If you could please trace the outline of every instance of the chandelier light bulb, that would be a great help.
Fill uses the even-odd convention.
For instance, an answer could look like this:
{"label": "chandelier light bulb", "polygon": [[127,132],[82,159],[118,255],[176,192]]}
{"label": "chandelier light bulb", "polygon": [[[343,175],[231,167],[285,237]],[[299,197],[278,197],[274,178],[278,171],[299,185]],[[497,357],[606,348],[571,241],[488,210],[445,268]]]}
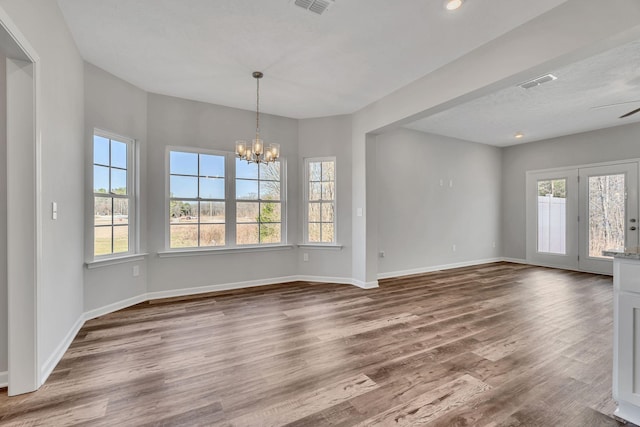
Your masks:
{"label": "chandelier light bulb", "polygon": [[456,10],[456,9],[460,8],[463,2],[462,0],[448,0],[446,4],[446,9],[450,11]]}

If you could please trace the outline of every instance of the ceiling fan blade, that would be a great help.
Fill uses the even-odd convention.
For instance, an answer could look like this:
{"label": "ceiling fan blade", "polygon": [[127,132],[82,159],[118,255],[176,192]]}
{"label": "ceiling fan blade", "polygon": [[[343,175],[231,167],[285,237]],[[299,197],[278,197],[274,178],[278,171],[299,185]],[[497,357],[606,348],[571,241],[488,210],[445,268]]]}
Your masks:
{"label": "ceiling fan blade", "polygon": [[625,118],[637,113],[640,112],[640,108],[633,110],[619,117],[621,118]]}
{"label": "ceiling fan blade", "polygon": [[640,100],[635,100],[631,101],[619,102],[615,103],[602,105],[591,107],[591,109],[599,109],[608,108],[629,104],[635,104],[640,103]]}

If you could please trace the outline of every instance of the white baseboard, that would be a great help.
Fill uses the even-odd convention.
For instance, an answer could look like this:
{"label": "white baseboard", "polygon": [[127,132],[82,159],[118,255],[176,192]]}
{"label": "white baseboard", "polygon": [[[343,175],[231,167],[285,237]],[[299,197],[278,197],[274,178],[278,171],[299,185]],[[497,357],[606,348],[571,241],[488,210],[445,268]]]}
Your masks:
{"label": "white baseboard", "polygon": [[531,264],[525,259],[511,258],[505,257],[501,259],[503,260],[501,261],[507,262],[519,264],[524,264],[526,265]]}
{"label": "white baseboard", "polygon": [[3,371],[5,372],[0,372],[0,388],[3,388],[8,387],[8,371]]}
{"label": "white baseboard", "polygon": [[370,289],[377,288],[379,287],[378,280],[367,282],[357,280],[353,279],[351,284],[355,286],[359,287],[363,289]]}
{"label": "white baseboard", "polygon": [[441,265],[423,267],[419,268],[382,273],[378,274],[378,279],[384,279],[419,274],[451,269],[472,266],[491,263],[503,261],[505,259],[500,257],[501,258],[494,258],[461,262]]}
{"label": "white baseboard", "polygon": [[296,275],[283,277],[230,283],[224,284],[210,285],[173,290],[150,292],[145,295],[147,300],[151,300],[168,298],[200,294],[205,293],[239,289],[277,284],[291,282],[299,280]]}
{"label": "white baseboard", "polygon": [[62,341],[59,344],[53,352],[41,367],[40,374],[40,382],[39,386],[45,383],[46,380],[62,358],[76,336],[80,329],[84,324],[84,315],[81,314]]}
{"label": "white baseboard", "polygon": [[378,281],[366,282],[359,281],[352,278],[345,278],[325,276],[300,275],[296,276],[296,280],[303,281],[323,283],[329,283],[346,284],[356,286],[365,289],[372,289],[378,287]]}
{"label": "white baseboard", "polygon": [[137,296],[136,296],[123,300],[98,308],[88,311],[84,313],[84,321],[90,320],[131,306],[137,304],[144,302],[148,300],[147,294],[142,294]]}

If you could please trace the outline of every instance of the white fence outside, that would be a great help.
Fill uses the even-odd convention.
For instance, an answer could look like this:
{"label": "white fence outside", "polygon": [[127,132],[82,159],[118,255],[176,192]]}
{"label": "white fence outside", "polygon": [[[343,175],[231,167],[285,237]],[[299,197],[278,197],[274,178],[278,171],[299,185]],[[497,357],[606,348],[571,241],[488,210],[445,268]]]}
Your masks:
{"label": "white fence outside", "polygon": [[561,254],[566,254],[566,198],[556,198],[549,195],[547,196],[538,196],[538,252]]}

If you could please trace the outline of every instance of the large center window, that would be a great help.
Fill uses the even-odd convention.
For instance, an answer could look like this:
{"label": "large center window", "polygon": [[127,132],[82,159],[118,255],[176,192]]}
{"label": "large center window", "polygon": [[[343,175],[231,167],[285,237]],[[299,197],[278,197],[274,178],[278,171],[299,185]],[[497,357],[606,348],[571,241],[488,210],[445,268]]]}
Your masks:
{"label": "large center window", "polygon": [[233,154],[191,149],[169,149],[168,156],[168,245],[170,249],[204,248],[280,244],[284,242],[284,207],[283,172],[284,165],[282,160],[267,164],[254,164],[235,158]]}

